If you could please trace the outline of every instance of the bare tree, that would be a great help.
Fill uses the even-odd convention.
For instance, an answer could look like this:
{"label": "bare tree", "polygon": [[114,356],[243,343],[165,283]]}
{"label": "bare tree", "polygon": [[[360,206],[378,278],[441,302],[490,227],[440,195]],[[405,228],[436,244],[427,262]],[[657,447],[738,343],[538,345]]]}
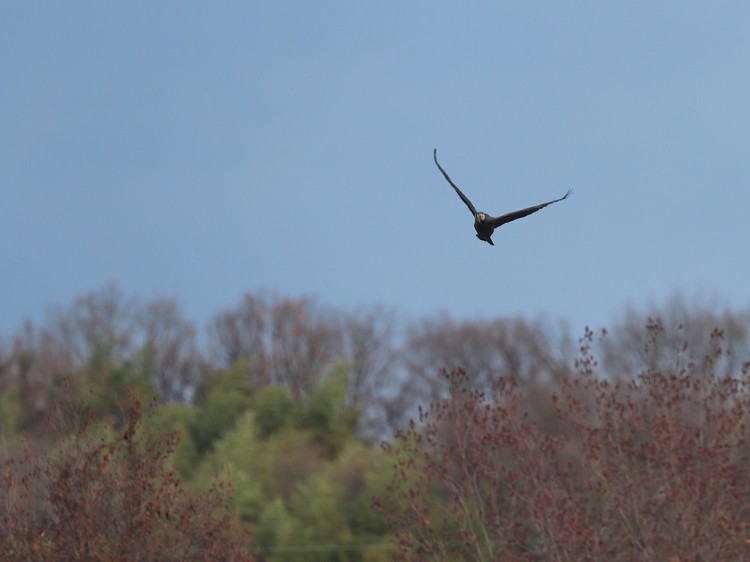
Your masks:
{"label": "bare tree", "polygon": [[226,367],[241,359],[249,359],[252,379],[259,385],[274,384],[287,385],[297,398],[308,396],[316,381],[335,360],[341,347],[341,335],[337,321],[333,314],[318,307],[314,301],[308,298],[295,299],[277,297],[268,299],[246,294],[237,309],[226,311],[217,316],[208,327],[213,357],[218,357]]}
{"label": "bare tree", "polygon": [[199,381],[202,370],[202,359],[197,348],[194,325],[184,318],[176,302],[170,299],[157,299],[150,302],[139,312],[137,321],[144,340],[143,351],[152,370],[156,386],[163,398],[167,400],[186,400]]}
{"label": "bare tree", "polygon": [[276,299],[271,309],[270,352],[270,378],[275,383],[289,385],[293,394],[299,398],[309,396],[318,377],[331,366],[341,346],[341,336],[336,320],[332,314],[316,309],[309,299]]}
{"label": "bare tree", "polygon": [[[176,303],[168,299],[156,299],[144,305],[139,299],[127,297],[113,284],[89,293],[76,299],[71,306],[52,309],[48,321],[38,328],[29,320],[13,337],[12,360],[9,375],[19,382],[19,390],[29,401],[28,408],[44,408],[48,386],[57,378],[85,368],[94,357],[104,359],[112,365],[136,364],[150,370],[156,388],[166,400],[187,399],[202,373],[203,360],[197,347],[195,329],[182,315]],[[92,376],[98,376],[97,369],[92,369]]]}
{"label": "bare tree", "polygon": [[359,426],[363,434],[374,436],[382,436],[388,427],[388,410],[397,387],[395,378],[398,367],[396,350],[394,341],[395,335],[394,315],[382,308],[343,316],[341,324],[343,342],[342,357],[350,366],[348,382],[348,403],[360,409],[361,415]]}
{"label": "bare tree", "polygon": [[[223,367],[230,367],[242,359],[252,359],[257,361],[266,356],[267,327],[269,323],[268,304],[266,300],[258,296],[249,293],[244,295],[236,308],[224,311],[217,315],[208,326],[209,344],[212,358]],[[262,372],[264,365],[257,365]]]}
{"label": "bare tree", "polygon": [[370,435],[381,434],[386,425],[387,409],[393,406],[386,398],[388,392],[394,389],[393,376],[396,369],[397,355],[394,342],[395,322],[393,314],[383,309],[361,310],[351,314],[320,307],[313,299],[272,297],[246,294],[236,308],[224,311],[215,317],[208,327],[209,341],[212,358],[225,368],[242,359],[248,360],[251,378],[259,385],[276,384],[288,386],[297,398],[308,396],[319,378],[338,362],[349,366],[347,393],[348,403],[359,408],[362,416],[360,428]]}
{"label": "bare tree", "polygon": [[8,372],[9,382],[13,381],[17,384],[22,410],[27,418],[31,419],[45,407],[48,387],[57,377],[69,373],[79,365],[72,351],[67,347],[57,331],[48,326],[37,329],[31,321],[27,320],[19,331],[14,335]]}
{"label": "bare tree", "polygon": [[53,311],[53,317],[56,321],[55,336],[59,337],[78,363],[82,364],[89,360],[94,351],[105,351],[116,359],[122,359],[132,351],[133,335],[133,314],[138,304],[132,299],[128,299],[113,283],[102,289],[88,293],[76,299],[70,308]]}
{"label": "bare tree", "polygon": [[602,365],[607,375],[614,379],[632,375],[636,368],[652,371],[672,371],[697,375],[709,371],[725,375],[736,374],[750,357],[750,310],[733,311],[728,309],[721,310],[718,304],[697,300],[689,302],[678,292],[661,305],[652,305],[643,312],[629,306],[620,322],[616,324],[611,336],[603,339],[601,345]]}
{"label": "bare tree", "polygon": [[11,378],[11,369],[14,362],[14,358],[7,343],[4,339],[0,339],[0,394],[7,387]]}
{"label": "bare tree", "polygon": [[466,321],[457,323],[446,315],[424,322],[411,330],[403,351],[404,361],[409,374],[409,379],[404,391],[424,403],[445,397],[447,389],[445,380],[437,375],[441,370],[463,369],[470,374],[473,384],[478,388],[492,388],[500,376],[513,375],[525,385],[543,384],[569,371],[572,361],[567,333],[563,331],[558,335],[540,320],[532,323],[522,318],[499,318],[483,321]]}

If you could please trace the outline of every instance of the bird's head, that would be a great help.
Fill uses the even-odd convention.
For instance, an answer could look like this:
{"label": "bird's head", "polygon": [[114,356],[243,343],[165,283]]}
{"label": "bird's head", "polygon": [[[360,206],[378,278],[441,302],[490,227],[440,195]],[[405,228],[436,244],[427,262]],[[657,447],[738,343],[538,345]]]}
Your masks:
{"label": "bird's head", "polygon": [[486,218],[486,217],[485,213],[481,212],[478,212],[477,215],[477,220],[480,221],[480,222],[485,220]]}

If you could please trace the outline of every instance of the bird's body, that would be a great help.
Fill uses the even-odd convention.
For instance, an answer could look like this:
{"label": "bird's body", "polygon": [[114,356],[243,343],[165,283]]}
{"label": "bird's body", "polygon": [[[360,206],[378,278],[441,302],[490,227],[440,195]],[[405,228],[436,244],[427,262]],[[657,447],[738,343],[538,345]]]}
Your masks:
{"label": "bird's body", "polygon": [[438,168],[448,182],[453,188],[472,213],[474,217],[474,226],[477,238],[490,244],[494,245],[491,237],[495,230],[504,224],[529,215],[549,205],[565,199],[573,192],[570,189],[563,197],[524,209],[506,214],[498,217],[494,217],[486,213],[477,211],[472,203],[455,184],[438,162],[435,148],[434,153],[434,159]]}
{"label": "bird's body", "polygon": [[491,237],[495,229],[491,222],[494,218],[480,212],[475,215],[474,227],[476,231],[476,235],[479,239],[487,242],[491,245],[495,245],[491,238]]}

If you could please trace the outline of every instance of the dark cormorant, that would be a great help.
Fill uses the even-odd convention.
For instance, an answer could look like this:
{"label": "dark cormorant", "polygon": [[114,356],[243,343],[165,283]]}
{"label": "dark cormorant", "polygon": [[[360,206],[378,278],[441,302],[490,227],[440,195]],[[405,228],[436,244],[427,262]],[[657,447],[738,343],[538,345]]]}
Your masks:
{"label": "dark cormorant", "polygon": [[491,237],[495,229],[502,225],[527,216],[549,205],[565,199],[571,194],[572,190],[569,189],[567,193],[562,197],[554,200],[496,217],[491,216],[483,212],[478,212],[472,203],[456,185],[441,166],[437,159],[437,150],[434,148],[434,159],[438,168],[448,182],[455,190],[474,216],[474,227],[477,233],[476,235],[479,239],[487,242],[491,245],[494,245]]}

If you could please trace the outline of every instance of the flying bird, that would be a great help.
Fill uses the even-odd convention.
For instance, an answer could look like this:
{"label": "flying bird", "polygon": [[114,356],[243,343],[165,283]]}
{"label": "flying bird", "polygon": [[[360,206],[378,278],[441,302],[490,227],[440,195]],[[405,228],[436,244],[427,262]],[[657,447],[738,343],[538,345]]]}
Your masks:
{"label": "flying bird", "polygon": [[457,186],[451,179],[439,163],[437,159],[437,149],[434,149],[434,159],[438,168],[448,182],[454,189],[463,202],[464,202],[474,216],[474,227],[476,231],[476,236],[481,240],[485,241],[494,246],[491,237],[495,229],[507,223],[530,215],[551,204],[564,200],[573,192],[570,188],[563,197],[554,200],[496,217],[491,216],[483,212],[478,212],[472,203]]}

